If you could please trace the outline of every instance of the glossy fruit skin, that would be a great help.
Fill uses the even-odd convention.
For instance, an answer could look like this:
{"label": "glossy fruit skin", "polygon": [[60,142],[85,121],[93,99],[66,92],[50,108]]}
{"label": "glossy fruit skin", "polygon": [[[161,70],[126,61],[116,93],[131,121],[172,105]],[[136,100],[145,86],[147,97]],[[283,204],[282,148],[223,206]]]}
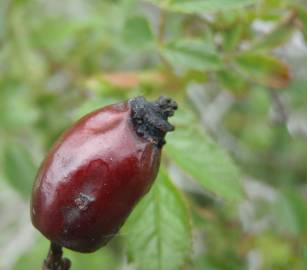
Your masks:
{"label": "glossy fruit skin", "polygon": [[131,109],[128,101],[108,106],[89,114],[80,120],[62,135],[50,151],[40,167],[33,189],[31,205],[31,214],[32,222],[39,231],[54,243],[79,252],[92,252],[104,245],[116,234],[140,198],[148,192],[157,174],[160,162],[161,148],[149,141],[136,134],[131,118]]}

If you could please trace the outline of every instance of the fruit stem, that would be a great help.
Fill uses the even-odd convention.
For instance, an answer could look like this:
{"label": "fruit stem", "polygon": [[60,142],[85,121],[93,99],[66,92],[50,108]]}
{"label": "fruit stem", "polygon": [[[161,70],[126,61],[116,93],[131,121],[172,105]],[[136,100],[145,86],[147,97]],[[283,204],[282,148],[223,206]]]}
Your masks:
{"label": "fruit stem", "polygon": [[55,243],[51,242],[49,251],[47,257],[44,261],[43,265],[42,270],[67,270],[70,268],[71,264],[70,260],[69,260],[66,258],[62,258],[63,253],[62,248],[61,246]]}

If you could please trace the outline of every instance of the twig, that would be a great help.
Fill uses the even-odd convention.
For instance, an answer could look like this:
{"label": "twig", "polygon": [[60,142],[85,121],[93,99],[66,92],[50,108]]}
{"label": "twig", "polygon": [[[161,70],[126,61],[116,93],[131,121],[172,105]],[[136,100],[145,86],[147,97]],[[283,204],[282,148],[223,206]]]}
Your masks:
{"label": "twig", "polygon": [[[160,13],[158,29],[158,42],[160,47],[163,47],[165,42],[166,26],[166,22],[167,14],[165,10],[161,9],[160,8]],[[160,58],[162,62],[167,69],[168,71],[172,71],[172,68],[170,64],[164,57],[160,52]]]}
{"label": "twig", "polygon": [[160,12],[159,22],[158,35],[158,39],[161,45],[162,44],[164,43],[166,28],[166,15],[167,15],[165,10],[161,9]]}
{"label": "twig", "polygon": [[171,64],[164,56],[161,51],[163,48],[165,44],[166,40],[166,33],[167,15],[167,11],[160,9],[160,14],[158,28],[158,37],[157,41],[160,48],[159,57],[164,68],[165,72],[165,77],[167,77],[168,87],[171,88],[175,88],[178,81],[178,79],[175,73]]}
{"label": "twig", "polygon": [[296,118],[290,113],[289,114],[289,110],[283,102],[280,96],[276,91],[272,90],[270,90],[271,95],[272,99],[273,105],[274,106],[279,118],[276,120],[280,123],[281,123],[285,124],[289,133],[293,136],[302,137],[300,138],[307,139],[307,126],[303,124],[300,124],[298,119],[294,119]]}
{"label": "twig", "polygon": [[283,123],[287,123],[289,119],[289,116],[288,111],[283,103],[283,102],[279,94],[274,90],[270,90],[270,92],[272,99],[273,103],[275,106],[276,111],[279,115],[279,121]]}
{"label": "twig", "polygon": [[63,253],[62,248],[60,245],[56,244],[51,242],[50,248],[46,259],[44,261],[43,265],[42,270],[67,270],[70,268],[71,264],[70,260],[69,260],[66,258],[62,258]]}

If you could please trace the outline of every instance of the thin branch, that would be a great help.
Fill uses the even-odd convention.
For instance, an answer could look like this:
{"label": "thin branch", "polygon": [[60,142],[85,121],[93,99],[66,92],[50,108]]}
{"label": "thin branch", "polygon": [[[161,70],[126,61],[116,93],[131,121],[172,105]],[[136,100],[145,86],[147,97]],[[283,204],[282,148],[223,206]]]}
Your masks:
{"label": "thin branch", "polygon": [[[166,20],[167,16],[166,11],[162,9],[160,9],[160,13],[158,29],[158,42],[160,47],[164,47],[163,46],[165,42],[166,23]],[[172,72],[172,68],[170,64],[164,57],[160,52],[160,58],[162,62],[168,71]]]}
{"label": "thin branch", "polygon": [[[165,77],[168,77],[167,81],[169,85],[172,89],[178,80],[178,79],[174,72],[173,68],[171,64],[163,55],[160,50],[159,55],[159,57],[164,68],[165,72]],[[158,46],[162,49],[165,43],[166,31],[167,15],[167,11],[160,9],[160,14],[158,28]],[[170,85],[174,84],[173,85],[173,86]]]}
{"label": "thin branch", "polygon": [[279,123],[281,123],[285,124],[289,133],[294,136],[300,137],[304,139],[307,139],[307,126],[299,123],[298,119],[294,119],[296,118],[289,112],[289,110],[283,102],[278,92],[273,90],[270,90],[272,101],[279,118],[277,119]]}
{"label": "thin branch", "polygon": [[289,115],[288,111],[285,106],[279,94],[274,90],[270,90],[270,92],[272,99],[274,105],[279,117],[279,121],[283,123],[287,123],[289,119]]}
{"label": "thin branch", "polygon": [[67,258],[62,258],[63,253],[62,248],[60,245],[56,244],[51,242],[50,248],[46,259],[44,261],[43,265],[42,270],[69,270],[71,263]]}
{"label": "thin branch", "polygon": [[160,10],[159,24],[158,33],[158,39],[161,46],[164,43],[166,27],[166,15],[167,15],[165,10],[161,9]]}

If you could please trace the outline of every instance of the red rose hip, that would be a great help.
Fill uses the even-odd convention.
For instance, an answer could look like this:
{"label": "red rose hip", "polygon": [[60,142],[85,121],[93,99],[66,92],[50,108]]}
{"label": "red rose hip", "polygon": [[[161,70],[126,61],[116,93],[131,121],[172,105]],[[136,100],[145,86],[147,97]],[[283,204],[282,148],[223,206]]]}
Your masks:
{"label": "red rose hip", "polygon": [[33,225],[53,243],[80,252],[91,252],[106,244],[118,231],[139,199],[148,192],[157,174],[160,162],[161,148],[165,142],[164,138],[166,133],[175,128],[167,122],[167,117],[172,116],[177,107],[176,103],[169,98],[161,97],[156,102],[148,102],[142,97],[137,97],[128,101],[104,107],[85,116],[64,133],[55,144],[46,157],[39,170],[33,189],[31,207],[31,216]]}

